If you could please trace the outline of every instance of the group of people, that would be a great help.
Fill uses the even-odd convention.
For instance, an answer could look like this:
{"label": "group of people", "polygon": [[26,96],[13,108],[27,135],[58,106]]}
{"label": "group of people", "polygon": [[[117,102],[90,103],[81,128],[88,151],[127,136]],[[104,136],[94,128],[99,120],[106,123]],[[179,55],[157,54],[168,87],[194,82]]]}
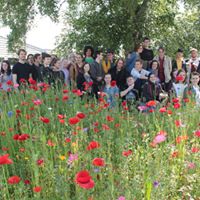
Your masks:
{"label": "group of people", "polygon": [[96,50],[91,46],[85,46],[82,53],[76,53],[65,59],[60,59],[55,55],[50,55],[46,53],[32,55],[32,54],[27,55],[26,51],[23,49],[18,50],[19,61],[13,66],[12,71],[10,64],[7,60],[3,60],[1,66],[1,72],[0,77],[1,89],[7,91],[11,86],[6,82],[11,81],[15,84],[21,84],[21,82],[26,81],[31,77],[38,82],[46,82],[54,87],[61,88],[64,84],[74,89],[78,89],[84,93],[89,98],[94,97],[99,98],[100,94],[105,96],[111,107],[115,106],[118,98],[125,100],[131,105],[136,105],[136,103],[145,103],[149,101],[154,100],[161,102],[170,96],[176,97],[180,99],[186,99],[190,93],[195,97],[196,103],[200,105],[200,90],[199,86],[200,74],[200,60],[198,57],[198,50],[193,47],[190,51],[191,54],[189,59],[184,59],[184,54],[182,49],[178,49],[174,60],[167,56],[164,48],[160,47],[156,56],[150,46],[150,38],[144,38],[143,42],[135,47],[134,51],[128,53],[125,59],[121,58],[115,59],[115,52],[108,48],[105,56],[101,50]]}

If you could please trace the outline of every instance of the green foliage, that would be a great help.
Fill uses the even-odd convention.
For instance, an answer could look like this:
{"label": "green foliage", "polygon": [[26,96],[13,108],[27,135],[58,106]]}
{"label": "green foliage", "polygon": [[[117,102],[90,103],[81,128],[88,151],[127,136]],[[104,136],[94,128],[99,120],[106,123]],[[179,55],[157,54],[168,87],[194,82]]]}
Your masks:
{"label": "green foliage", "polygon": [[[22,87],[21,91],[13,90],[9,92],[0,92],[0,100],[3,104],[0,108],[0,156],[8,154],[13,161],[11,165],[0,165],[0,185],[1,189],[0,200],[27,200],[31,199],[70,200],[87,200],[91,198],[97,200],[115,200],[122,196],[129,200],[135,199],[140,200],[163,200],[198,199],[200,195],[200,165],[199,161],[200,147],[199,137],[195,136],[194,131],[199,130],[199,107],[195,107],[192,97],[185,106],[181,106],[178,110],[173,108],[173,104],[169,105],[167,111],[173,111],[171,115],[167,113],[161,113],[157,110],[153,113],[130,112],[123,110],[118,106],[112,110],[105,107],[103,102],[99,104],[91,98],[89,102],[84,98],[79,97],[70,91],[63,95],[63,91],[70,88],[57,89],[49,87],[44,94],[44,87],[37,90],[33,89],[26,89]],[[80,187],[75,183],[76,175],[80,170],[88,170],[95,183],[94,188],[87,190]],[[87,116],[75,125],[70,125],[68,120],[77,115],[77,112],[82,112]],[[162,133],[166,132],[166,140],[152,147],[152,143],[157,135]],[[105,162],[105,167],[97,167],[92,164],[93,158],[103,158]],[[14,175],[20,176],[21,181],[15,185],[8,184],[8,178]],[[96,141],[100,144],[100,148],[88,151],[87,146],[92,141]],[[13,140],[14,135],[27,133],[31,137],[24,140]],[[40,186],[42,190],[39,194],[32,191],[35,186]],[[48,117],[50,123],[43,123],[40,117]],[[72,160],[68,154],[78,155],[78,160]],[[23,180],[30,180],[30,185],[24,185]],[[192,153],[191,148],[196,148],[197,153]],[[181,122],[181,126],[177,127],[177,120]],[[123,153],[131,150],[129,156]],[[43,160],[43,164],[38,164],[38,160]],[[60,121],[59,114],[63,119],[64,123]],[[68,100],[62,99],[68,95]],[[113,119],[108,121],[108,116]],[[105,125],[109,128],[104,129]],[[67,143],[66,138],[70,139]]]}
{"label": "green foliage", "polygon": [[177,7],[177,1],[165,1],[161,0],[157,1],[147,0],[142,1],[138,0],[133,1],[129,0],[117,1],[118,0],[102,1],[83,1],[73,1],[69,10],[66,14],[66,20],[71,28],[66,30],[66,33],[61,36],[58,48],[58,52],[63,53],[67,49],[74,48],[78,50],[82,49],[85,44],[91,44],[98,47],[111,48],[118,51],[122,48],[126,50],[131,50],[137,43],[141,42],[144,36],[149,36],[153,38],[160,34],[160,32],[164,32],[167,28],[174,26],[174,20]]}
{"label": "green foliage", "polygon": [[[67,54],[71,49],[82,50],[86,44],[90,44],[96,47],[111,48],[118,52],[123,49],[127,51],[132,50],[137,43],[141,42],[143,37],[147,36],[151,38],[153,42],[153,48],[157,48],[160,44],[166,47],[168,54],[172,56],[179,47],[183,48],[187,55],[189,47],[194,47],[199,48],[200,40],[197,36],[200,32],[200,17],[199,12],[200,4],[198,0],[119,0],[63,0],[65,1],[57,0],[25,0],[0,0],[0,11],[1,23],[6,26],[10,27],[11,31],[8,37],[9,41],[8,45],[10,50],[14,51],[18,48],[24,45],[26,32],[30,29],[35,16],[38,14],[49,16],[53,21],[58,21],[59,11],[61,5],[67,2],[65,18],[66,26],[58,40],[58,45],[56,52],[62,56]],[[186,9],[181,11],[180,5]]]}
{"label": "green foliage", "polygon": [[24,44],[25,40],[25,36],[27,32],[30,28],[36,14],[40,13],[40,14],[49,16],[52,20],[56,20],[58,15],[58,10],[59,0],[42,0],[44,1],[36,0],[38,1],[32,0],[0,0],[0,15],[1,21],[3,25],[8,26],[11,30],[11,32],[8,37],[8,44],[9,50],[14,51],[19,47],[20,47]]}

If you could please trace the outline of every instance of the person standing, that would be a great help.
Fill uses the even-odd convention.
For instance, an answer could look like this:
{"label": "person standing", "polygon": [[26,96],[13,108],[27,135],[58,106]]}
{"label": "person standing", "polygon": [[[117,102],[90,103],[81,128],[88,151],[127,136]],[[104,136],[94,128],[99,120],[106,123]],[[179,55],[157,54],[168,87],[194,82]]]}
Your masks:
{"label": "person standing", "polygon": [[42,82],[48,82],[50,85],[52,81],[52,73],[53,73],[50,65],[52,60],[51,55],[45,53],[43,56],[43,65],[41,67],[41,72]]}
{"label": "person standing", "polygon": [[41,54],[37,53],[33,56],[34,63],[33,66],[34,68],[33,79],[37,81],[37,82],[41,82],[42,80],[42,76],[41,72],[42,64],[41,65],[42,61],[42,57]]}
{"label": "person standing", "polygon": [[143,41],[143,50],[140,54],[140,56],[144,63],[143,65],[144,69],[150,68],[149,67],[149,66],[154,57],[154,55],[153,51],[150,47],[150,39],[147,37],[145,37]]}
{"label": "person standing", "polygon": [[84,58],[84,62],[86,62],[90,64],[94,62],[93,53],[94,55],[94,50],[92,46],[88,45],[84,47],[84,52],[83,50]]}
{"label": "person standing", "polygon": [[114,63],[114,51],[110,49],[107,50],[106,58],[104,60],[103,58],[102,65],[103,69],[105,74],[108,73],[109,70],[113,68],[114,68],[115,64]]}
{"label": "person standing", "polygon": [[31,66],[33,66],[34,62],[33,54],[28,54],[27,59],[27,63]]}
{"label": "person standing", "polygon": [[61,69],[61,60],[57,58],[54,58],[51,63],[52,73],[52,82],[53,86],[57,88],[61,88],[64,84],[65,80],[65,75],[63,71]]}
{"label": "person standing", "polygon": [[1,69],[0,82],[1,86],[0,89],[1,89],[5,91],[9,91],[7,90],[11,89],[10,85],[6,83],[8,83],[8,81],[12,81],[12,77],[10,64],[9,61],[5,60],[3,60],[1,65]]}
{"label": "person standing", "polygon": [[126,61],[126,68],[129,73],[131,73],[132,69],[136,66],[135,65],[136,60],[140,59],[140,55],[143,51],[143,47],[142,44],[138,44],[140,45],[136,45],[134,51],[129,53],[127,58]]}
{"label": "person standing", "polygon": [[22,49],[21,48],[18,52],[19,60],[13,67],[12,71],[13,77],[13,83],[16,84],[21,84],[21,82],[25,80],[26,82],[31,77],[34,72],[33,67],[26,63],[26,57],[27,53],[26,50]]}
{"label": "person standing", "polygon": [[193,47],[190,51],[191,55],[191,57],[187,63],[188,72],[190,73],[195,72],[196,72],[200,73],[200,60],[198,56],[198,50],[194,48]]}
{"label": "person standing", "polygon": [[102,63],[103,55],[102,51],[96,51],[95,60],[91,65],[90,71],[91,75],[91,77],[94,81],[93,86],[94,92],[96,96],[97,98],[98,96],[98,92],[101,91],[103,84],[104,72],[102,67]]}
{"label": "person standing", "polygon": [[173,71],[177,70],[178,71],[183,69],[183,70],[187,71],[186,69],[186,65],[183,54],[183,50],[179,48],[177,51],[176,55],[176,59],[172,61],[172,67]]}
{"label": "person standing", "polygon": [[158,73],[158,77],[163,88],[166,92],[169,92],[171,90],[172,84],[171,78],[172,68],[172,63],[171,58],[166,55],[165,54],[165,49],[163,47],[159,47],[158,52],[158,57],[157,55],[154,59],[158,61],[159,65]]}

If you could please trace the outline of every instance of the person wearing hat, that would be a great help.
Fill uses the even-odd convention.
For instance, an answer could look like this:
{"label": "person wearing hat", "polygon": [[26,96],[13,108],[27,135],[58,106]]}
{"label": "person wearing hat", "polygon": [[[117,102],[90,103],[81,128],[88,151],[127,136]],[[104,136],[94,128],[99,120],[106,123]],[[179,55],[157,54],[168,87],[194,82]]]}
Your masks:
{"label": "person wearing hat", "polygon": [[110,49],[107,49],[106,58],[103,59],[102,64],[103,69],[106,75],[107,72],[108,73],[109,70],[115,66],[114,59],[114,51]]}
{"label": "person wearing hat", "polygon": [[178,71],[183,69],[183,70],[187,71],[186,69],[186,65],[183,54],[183,50],[179,48],[177,51],[176,55],[176,59],[172,61],[172,70],[174,71]]}
{"label": "person wearing hat", "polygon": [[191,73],[196,71],[196,72],[200,73],[200,60],[198,56],[198,50],[194,48],[192,48],[190,49],[191,57],[188,62],[187,65],[188,69],[190,72]]}

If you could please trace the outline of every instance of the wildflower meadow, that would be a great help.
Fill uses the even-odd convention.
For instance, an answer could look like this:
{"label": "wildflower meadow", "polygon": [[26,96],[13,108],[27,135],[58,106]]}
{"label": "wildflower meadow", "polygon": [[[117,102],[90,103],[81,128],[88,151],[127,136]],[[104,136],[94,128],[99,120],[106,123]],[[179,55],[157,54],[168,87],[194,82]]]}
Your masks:
{"label": "wildflower meadow", "polygon": [[16,89],[0,93],[0,118],[1,122],[0,129],[0,200],[27,200],[32,199],[37,200],[41,199],[48,200],[154,200],[179,200],[200,199],[200,124],[199,109],[191,99],[186,99],[182,102],[178,99],[174,99],[165,106],[156,105],[155,101],[148,102],[146,106],[149,107],[148,112],[129,111],[126,102],[119,102],[119,106],[111,108],[102,95],[98,100],[85,98],[85,94],[78,90],[71,90],[66,87],[57,89],[43,83],[37,84],[30,81],[30,85],[21,86],[20,90]]}

